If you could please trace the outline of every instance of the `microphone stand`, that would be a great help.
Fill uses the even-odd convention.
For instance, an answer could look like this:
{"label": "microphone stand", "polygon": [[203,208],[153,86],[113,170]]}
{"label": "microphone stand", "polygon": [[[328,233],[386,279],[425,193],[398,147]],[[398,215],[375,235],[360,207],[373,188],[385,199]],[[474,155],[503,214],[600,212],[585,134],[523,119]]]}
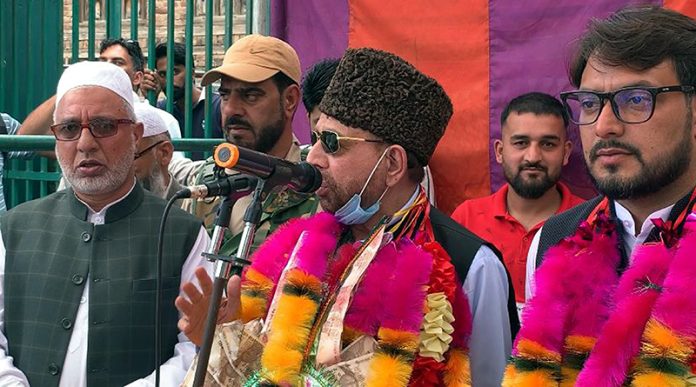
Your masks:
{"label": "microphone stand", "polygon": [[251,202],[244,215],[244,227],[235,258],[217,255],[218,251],[223,239],[224,232],[229,224],[232,206],[228,204],[224,211],[225,203],[230,197],[225,198],[218,213],[212,238],[211,248],[214,253],[204,255],[211,260],[215,260],[215,274],[214,283],[207,315],[203,341],[200,351],[194,377],[193,387],[202,387],[205,380],[215,332],[219,307],[223,292],[231,275],[240,275],[244,266],[250,264],[248,257],[254,237],[257,225],[259,223],[262,212],[262,202],[265,197],[265,181],[259,178]]}

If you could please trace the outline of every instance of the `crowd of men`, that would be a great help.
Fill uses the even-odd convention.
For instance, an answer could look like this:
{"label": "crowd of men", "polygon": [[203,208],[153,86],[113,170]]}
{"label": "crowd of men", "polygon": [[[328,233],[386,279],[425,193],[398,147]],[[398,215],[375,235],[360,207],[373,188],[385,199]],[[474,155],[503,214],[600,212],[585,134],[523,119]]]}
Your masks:
{"label": "crowd of men", "polygon": [[[427,166],[455,108],[439,83],[395,54],[370,48],[347,49],[342,58],[319,61],[302,76],[299,58],[291,45],[272,37],[249,35],[229,46],[221,65],[203,74],[202,88],[220,83],[212,102],[215,123],[204,123],[204,89],[194,88],[191,108],[184,105],[185,49],[174,43],[174,88],[165,90],[167,44],[157,46],[157,69],[147,71],[138,42],[116,39],[101,42],[99,62],[74,63],[63,72],[54,96],[38,107],[22,125],[4,113],[0,130],[7,134],[54,134],[56,150],[40,154],[58,159],[67,188],[8,210],[0,219],[0,386],[153,386],[156,352],[162,353],[161,386],[180,386],[201,344],[212,286],[212,264],[203,257],[221,198],[185,199],[170,213],[163,240],[161,348],[153,348],[158,226],[165,204],[181,187],[215,181],[221,174],[213,159],[190,159],[175,153],[170,139],[180,137],[185,111],[192,112],[196,134],[209,124],[225,141],[295,163],[307,161],[321,173],[322,183],[315,193],[300,193],[284,188],[266,195],[252,247],[251,265],[228,282],[217,324],[239,321],[244,330],[263,320],[263,351],[250,361],[251,373],[238,381],[280,386],[332,381],[321,372],[345,360],[342,349],[371,341],[361,381],[368,386],[624,386],[684,386],[696,374],[696,266],[690,261],[696,253],[696,100],[696,20],[656,6],[629,7],[590,23],[570,62],[571,90],[556,97],[532,90],[509,101],[500,118],[501,137],[494,142],[495,159],[502,167],[507,183],[491,196],[466,200],[449,216],[435,208]],[[573,147],[582,147],[588,172],[600,195],[585,202],[559,180]],[[219,253],[236,255],[250,196],[236,201]],[[313,144],[303,147],[293,133],[292,120],[299,103],[305,103]],[[141,100],[137,91],[162,91],[175,105],[174,116]],[[579,125],[581,144],[572,144],[567,133],[570,124]],[[0,167],[6,157],[30,157],[31,151],[2,153]]]}

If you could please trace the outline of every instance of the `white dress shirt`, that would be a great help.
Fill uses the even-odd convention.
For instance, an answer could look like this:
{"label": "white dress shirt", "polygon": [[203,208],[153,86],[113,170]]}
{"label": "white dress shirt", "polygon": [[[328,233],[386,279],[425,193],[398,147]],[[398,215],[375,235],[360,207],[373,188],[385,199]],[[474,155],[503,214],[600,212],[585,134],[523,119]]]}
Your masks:
{"label": "white dress shirt", "polygon": [[[629,211],[618,202],[615,201],[616,216],[623,226],[622,237],[626,253],[629,258],[629,262],[632,262],[632,254],[636,245],[642,244],[647,238],[654,227],[653,223],[649,220],[659,218],[666,222],[674,204],[654,212],[648,216],[641,226],[640,232],[636,235],[635,232],[635,221]],[[527,301],[531,299],[535,292],[534,283],[534,274],[536,270],[536,260],[540,238],[543,227],[541,227],[535,235],[531,243],[527,256],[525,297]]]}
{"label": "white dress shirt", "polygon": [[507,304],[509,292],[507,274],[502,263],[492,250],[486,246],[481,246],[476,254],[463,285],[464,291],[468,299],[472,315],[472,331],[469,343],[470,366],[472,378],[472,386],[477,387],[500,386],[506,364],[511,352],[511,332]]}
{"label": "white dress shirt", "polygon": [[[86,367],[88,343],[89,289],[88,279],[78,308],[59,383],[59,387],[87,387]],[[29,385],[25,375],[13,365],[11,354],[7,354],[8,343],[4,333],[4,274],[6,250],[0,234],[0,386],[16,387]],[[178,387],[183,380],[196,352],[195,345],[182,333],[178,333],[178,342],[174,349],[174,355],[163,364],[160,369],[160,386]],[[182,268],[181,283],[188,282],[197,282],[194,272],[197,267],[205,266],[212,275],[212,265],[201,254],[208,246],[210,238],[202,226],[196,240]],[[129,193],[95,213],[84,201],[89,211],[87,220],[94,224],[104,224],[107,209],[124,199]],[[146,378],[137,380],[127,386],[154,386],[154,372]]]}

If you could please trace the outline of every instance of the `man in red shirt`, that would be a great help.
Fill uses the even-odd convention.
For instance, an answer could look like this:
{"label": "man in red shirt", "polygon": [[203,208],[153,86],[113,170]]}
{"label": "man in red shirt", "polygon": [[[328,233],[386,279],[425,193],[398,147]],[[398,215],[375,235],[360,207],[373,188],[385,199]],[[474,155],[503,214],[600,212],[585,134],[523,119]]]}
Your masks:
{"label": "man in red shirt", "polygon": [[482,238],[494,244],[502,253],[504,262],[511,275],[519,311],[525,300],[525,280],[527,253],[534,235],[549,217],[583,202],[581,198],[574,196],[560,180],[562,167],[568,163],[572,145],[567,136],[568,117],[561,103],[555,98],[546,94],[534,92],[515,97],[507,106],[501,116],[502,138],[494,141],[496,160],[502,165],[507,183],[491,196],[464,201],[452,214],[452,218]]}

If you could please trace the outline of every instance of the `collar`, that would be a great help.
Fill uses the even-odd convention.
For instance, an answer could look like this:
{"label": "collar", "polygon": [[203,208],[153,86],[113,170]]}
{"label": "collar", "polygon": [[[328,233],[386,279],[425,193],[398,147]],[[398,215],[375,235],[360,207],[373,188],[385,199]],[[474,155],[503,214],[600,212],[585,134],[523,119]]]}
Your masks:
{"label": "collar", "polygon": [[635,222],[629,211],[617,201],[614,201],[616,216],[623,227],[623,234],[627,241],[631,241],[633,245],[643,243],[646,239],[654,227],[651,219],[662,219],[663,221],[667,221],[674,204],[658,210],[649,215],[643,223],[639,234],[635,235]]}
{"label": "collar", "polygon": [[407,213],[407,209],[415,202],[420,192],[420,186],[417,186],[414,192],[407,202],[394,214],[397,216],[393,216],[387,224],[387,228],[392,226],[402,219],[405,214]]}
{"label": "collar", "polygon": [[130,190],[123,196],[106,205],[101,211],[94,211],[91,207],[76,196],[72,187],[68,188],[69,191],[68,196],[70,203],[70,208],[72,215],[83,221],[87,221],[94,224],[112,223],[126,217],[136,210],[142,202],[144,197],[143,189],[134,177],[133,184]]}
{"label": "collar", "polygon": [[293,133],[292,143],[289,149],[287,154],[285,155],[284,159],[291,162],[298,162],[302,161],[301,158],[301,152],[300,143],[299,141]]}
{"label": "collar", "polygon": [[[200,90],[200,94],[198,100],[195,102],[194,107],[196,107],[200,104],[205,100],[206,88],[204,87],[203,86]],[[194,84],[193,87],[196,87]]]}
{"label": "collar", "polygon": [[509,184],[506,183],[497,191],[493,194],[492,199],[492,204],[493,216],[497,218],[501,217],[504,218],[508,216],[507,203],[507,196],[509,188]]}
{"label": "collar", "polygon": [[[507,207],[507,195],[510,188],[509,184],[505,183],[496,193],[493,194],[493,213],[494,217],[505,218],[510,216]],[[556,183],[555,187],[559,192],[561,196],[561,203],[556,213],[557,214],[562,212],[571,207],[572,194],[569,188],[563,183],[559,181]]]}
{"label": "collar", "polygon": [[560,181],[557,181],[556,187],[559,191],[561,195],[561,204],[556,214],[560,213],[572,207],[573,206],[572,199],[573,195],[568,186]]}

